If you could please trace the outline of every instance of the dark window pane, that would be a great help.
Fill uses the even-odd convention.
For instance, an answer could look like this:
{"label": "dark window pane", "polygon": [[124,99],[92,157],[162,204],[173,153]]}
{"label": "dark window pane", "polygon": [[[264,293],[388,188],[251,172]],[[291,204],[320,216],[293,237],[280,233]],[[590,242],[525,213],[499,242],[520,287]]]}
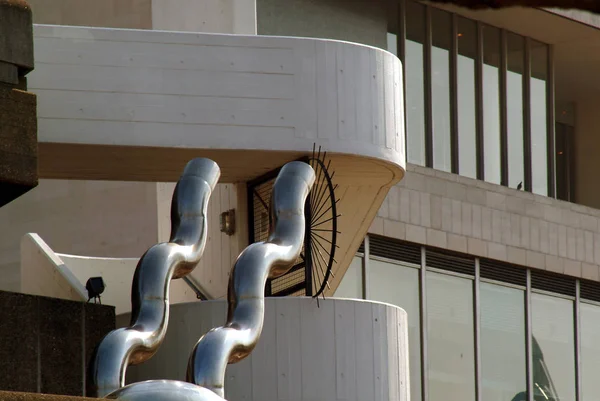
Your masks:
{"label": "dark window pane", "polygon": [[546,91],[547,80],[548,46],[544,44],[531,40],[531,71],[530,88],[531,96],[530,100],[531,118],[531,144],[532,176],[532,186],[533,192],[542,195],[548,195],[548,163],[547,140],[547,89]]}
{"label": "dark window pane", "polygon": [[483,68],[483,106],[484,128],[484,175],[486,181],[498,184],[501,182],[500,133],[500,63],[501,59],[500,42],[500,30],[496,28],[488,26],[483,26],[483,59],[484,63]]}
{"label": "dark window pane", "polygon": [[406,33],[407,37],[405,49],[405,75],[406,85],[405,90],[407,138],[407,158],[408,162],[425,166],[425,115],[424,92],[424,53],[425,31],[425,6],[409,0],[406,3]]}
{"label": "dark window pane", "polygon": [[477,39],[477,30],[475,21],[469,20],[458,16],[458,46],[457,69],[457,92],[458,102],[457,106],[458,126],[459,158],[459,173],[464,176],[476,178],[477,174],[476,155],[476,112],[475,79],[475,67]]}
{"label": "dark window pane", "polygon": [[431,13],[432,39],[431,59],[432,83],[433,147],[433,167],[440,170],[451,171],[451,147],[450,130],[451,124],[450,101],[450,70],[451,28],[451,14],[441,10],[433,8]]}
{"label": "dark window pane", "polygon": [[524,52],[524,38],[518,35],[509,33],[507,36],[507,78],[506,86],[507,94],[507,127],[508,171],[508,187],[517,188],[519,184],[524,185],[524,157],[523,94]]}

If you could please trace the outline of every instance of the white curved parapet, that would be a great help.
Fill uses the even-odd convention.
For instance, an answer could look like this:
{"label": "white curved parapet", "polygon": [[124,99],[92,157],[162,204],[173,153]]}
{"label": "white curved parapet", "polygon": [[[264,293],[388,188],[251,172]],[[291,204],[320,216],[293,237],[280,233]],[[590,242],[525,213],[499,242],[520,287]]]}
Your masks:
{"label": "white curved parapet", "polygon": [[[398,401],[409,401],[408,335],[406,311],[392,305],[366,301],[339,299],[320,300],[318,307],[315,299],[301,297],[267,298],[265,302],[265,319],[261,339],[252,354],[245,360],[228,366],[225,387],[227,401],[297,400]],[[185,380],[188,352],[202,334],[225,321],[227,305],[224,300],[172,305],[168,331],[163,344],[154,357],[143,365],[132,367],[128,370],[128,383],[150,379]],[[119,317],[126,323],[127,315]]]}
{"label": "white curved parapet", "polygon": [[[40,150],[40,176],[57,178],[110,178],[120,174],[120,179],[159,180],[172,173],[174,182],[185,161],[174,172],[168,161],[155,160],[155,165],[141,165],[137,155],[155,154],[145,147],[161,149],[198,149],[228,152],[238,150],[287,152],[287,157],[312,151],[314,141],[330,153],[371,158],[392,172],[392,180],[399,180],[405,168],[404,128],[401,65],[397,57],[385,51],[362,45],[330,40],[278,37],[210,34],[34,25],[36,69],[29,77],[29,88],[38,95],[38,115]],[[244,175],[255,172],[256,168],[240,169],[216,156],[215,160],[222,168],[224,181],[244,181]],[[52,160],[62,152],[78,148],[80,153],[65,160]],[[274,155],[270,160],[259,160],[258,165],[281,164],[281,156]],[[109,162],[98,160],[98,155],[113,156]],[[79,172],[76,168],[84,161],[86,167]],[[128,156],[125,162],[114,154]],[[109,151],[99,146],[116,147]]]}
{"label": "white curved parapet", "polygon": [[[399,58],[381,49],[340,41],[301,38],[212,34],[35,25],[34,29],[36,69],[29,77],[29,87],[38,97],[39,172],[41,178],[96,180],[174,182],[189,159],[204,156],[217,162],[221,169],[221,182],[240,183],[248,182],[293,160],[310,155],[315,144],[327,152],[338,188],[339,236],[330,294],[334,291],[388,192],[404,176],[405,164],[402,70]],[[215,296],[224,296],[223,287],[214,289]],[[238,204],[240,222],[246,218]]]}

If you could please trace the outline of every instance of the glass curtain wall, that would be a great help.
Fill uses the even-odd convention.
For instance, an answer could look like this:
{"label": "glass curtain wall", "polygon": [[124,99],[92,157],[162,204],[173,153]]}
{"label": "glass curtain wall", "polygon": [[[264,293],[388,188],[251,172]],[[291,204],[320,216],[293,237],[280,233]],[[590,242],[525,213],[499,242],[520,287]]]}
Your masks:
{"label": "glass curtain wall", "polygon": [[459,160],[458,162],[459,174],[472,178],[477,178],[477,159],[473,156],[477,154],[476,123],[476,82],[477,36],[477,26],[475,21],[460,17],[457,17],[458,32],[457,45],[458,49],[457,64],[457,94],[458,144],[460,151],[458,152]]}
{"label": "glass curtain wall", "polygon": [[[562,276],[539,278],[541,273],[524,267],[499,265],[492,261],[486,261],[485,279],[478,276],[479,260],[474,260],[473,273],[455,272],[452,259],[448,259],[446,268],[431,267],[423,247],[410,244],[415,250],[412,255],[426,255],[421,264],[366,254],[355,258],[336,292],[335,297],[364,298],[363,287],[367,299],[389,303],[403,308],[408,313],[411,380],[411,400],[416,401],[458,401],[469,400],[502,401],[528,401],[528,385],[534,401],[595,401],[600,399],[600,382],[597,378],[600,364],[600,283],[581,280],[560,281]],[[510,277],[509,268],[538,278],[526,286],[503,281],[505,277]],[[580,297],[563,295],[565,286],[572,286],[572,294],[579,294],[578,288],[585,284],[587,289]],[[393,249],[395,241],[379,238],[379,249]],[[490,280],[490,265],[496,266],[497,279]],[[528,369],[528,352],[532,362]],[[556,289],[559,293],[539,288]],[[527,384],[528,374],[533,381]]]}
{"label": "glass curtain wall", "polygon": [[394,27],[404,27],[405,41],[402,36],[388,35],[389,51],[404,50],[407,148],[408,162],[451,172],[545,195],[555,196],[553,164],[556,156],[553,149],[554,125],[548,122],[551,99],[549,89],[553,87],[553,78],[549,70],[552,62],[549,45],[495,27],[410,0],[401,0],[403,21],[394,21]]}
{"label": "glass curtain wall", "polygon": [[525,290],[494,283],[481,282],[480,287],[481,327],[481,369],[482,399],[488,401],[509,401],[520,395],[525,394],[527,389],[526,376],[526,331]]}
{"label": "glass curtain wall", "polygon": [[410,15],[405,24],[406,34],[404,70],[405,68],[405,99],[406,105],[407,159],[411,164],[426,165],[425,130],[425,70],[424,55],[426,26],[425,21],[425,6],[409,0],[406,4],[406,15]]}
{"label": "glass curtain wall", "polygon": [[452,168],[451,151],[451,114],[450,107],[451,101],[450,90],[450,61],[452,30],[452,17],[450,13],[432,7],[431,12],[432,46],[431,51],[431,71],[432,111],[433,167],[439,170],[450,172]]}

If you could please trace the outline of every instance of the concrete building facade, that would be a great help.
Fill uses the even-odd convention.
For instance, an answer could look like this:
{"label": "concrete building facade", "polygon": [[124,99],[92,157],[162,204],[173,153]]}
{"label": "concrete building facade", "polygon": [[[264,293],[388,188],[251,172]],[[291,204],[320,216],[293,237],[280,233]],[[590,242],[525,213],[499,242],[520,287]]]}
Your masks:
{"label": "concrete building facade", "polygon": [[[231,148],[278,151],[283,156],[244,176],[231,175],[221,189],[209,224],[216,226],[219,214],[232,208],[247,216],[247,181],[307,152],[314,141],[341,158],[336,160],[347,222],[340,259],[326,295],[386,302],[402,307],[408,315],[412,400],[592,400],[599,390],[595,377],[600,368],[600,349],[594,340],[600,333],[600,192],[595,184],[598,115],[600,19],[582,12],[518,8],[489,11],[472,11],[451,6],[440,7],[409,0],[390,1],[292,0],[204,1],[176,9],[160,1],[95,2],[96,13],[82,2],[33,1],[37,65],[29,84],[39,98],[40,156],[40,187],[0,211],[14,228],[2,241],[3,288],[42,292],[20,261],[20,237],[35,231],[58,253],[135,258],[151,245],[168,237],[168,205],[177,168],[173,163],[165,174],[143,167],[145,157],[164,157],[183,144],[212,156]],[[253,226],[243,218],[234,237],[213,232],[210,257],[194,279],[201,282],[212,276],[211,298],[225,296],[228,268],[248,242]],[[204,72],[223,68],[240,73],[238,67],[257,75],[257,85],[244,81],[223,96],[279,99],[281,108],[259,108],[257,101],[214,109],[190,106],[177,99],[220,90]],[[169,148],[126,163],[121,149],[138,141],[146,145]],[[114,166],[113,173],[91,155],[105,145],[118,147],[100,154]],[[239,34],[235,36],[141,31],[150,29]],[[189,76],[168,89],[169,69]],[[169,105],[164,98],[146,110],[151,94],[175,96]],[[118,168],[133,182],[99,182],[92,179],[118,180]],[[268,134],[241,139],[249,129]],[[136,31],[89,28],[84,26],[132,28]],[[200,139],[186,133],[186,128],[203,132]],[[279,139],[293,131],[294,143]],[[168,141],[160,135],[160,129],[173,133]],[[208,123],[217,135],[200,129]],[[242,128],[217,131],[217,125]],[[169,57],[148,57],[150,50]],[[250,155],[264,160],[267,154],[258,152]],[[144,41],[149,49],[131,47]],[[159,115],[170,107],[178,113]],[[264,57],[248,55],[264,49]],[[291,82],[276,77],[294,75]],[[58,146],[73,143],[83,147]]]}

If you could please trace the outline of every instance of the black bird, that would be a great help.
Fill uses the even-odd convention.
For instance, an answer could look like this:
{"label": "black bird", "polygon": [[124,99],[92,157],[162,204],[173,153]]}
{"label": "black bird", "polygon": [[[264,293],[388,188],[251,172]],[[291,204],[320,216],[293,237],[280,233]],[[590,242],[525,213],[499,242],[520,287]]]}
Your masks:
{"label": "black bird", "polygon": [[521,190],[523,185],[522,184],[524,183],[520,182],[517,186],[516,190],[517,188],[517,190]]}

